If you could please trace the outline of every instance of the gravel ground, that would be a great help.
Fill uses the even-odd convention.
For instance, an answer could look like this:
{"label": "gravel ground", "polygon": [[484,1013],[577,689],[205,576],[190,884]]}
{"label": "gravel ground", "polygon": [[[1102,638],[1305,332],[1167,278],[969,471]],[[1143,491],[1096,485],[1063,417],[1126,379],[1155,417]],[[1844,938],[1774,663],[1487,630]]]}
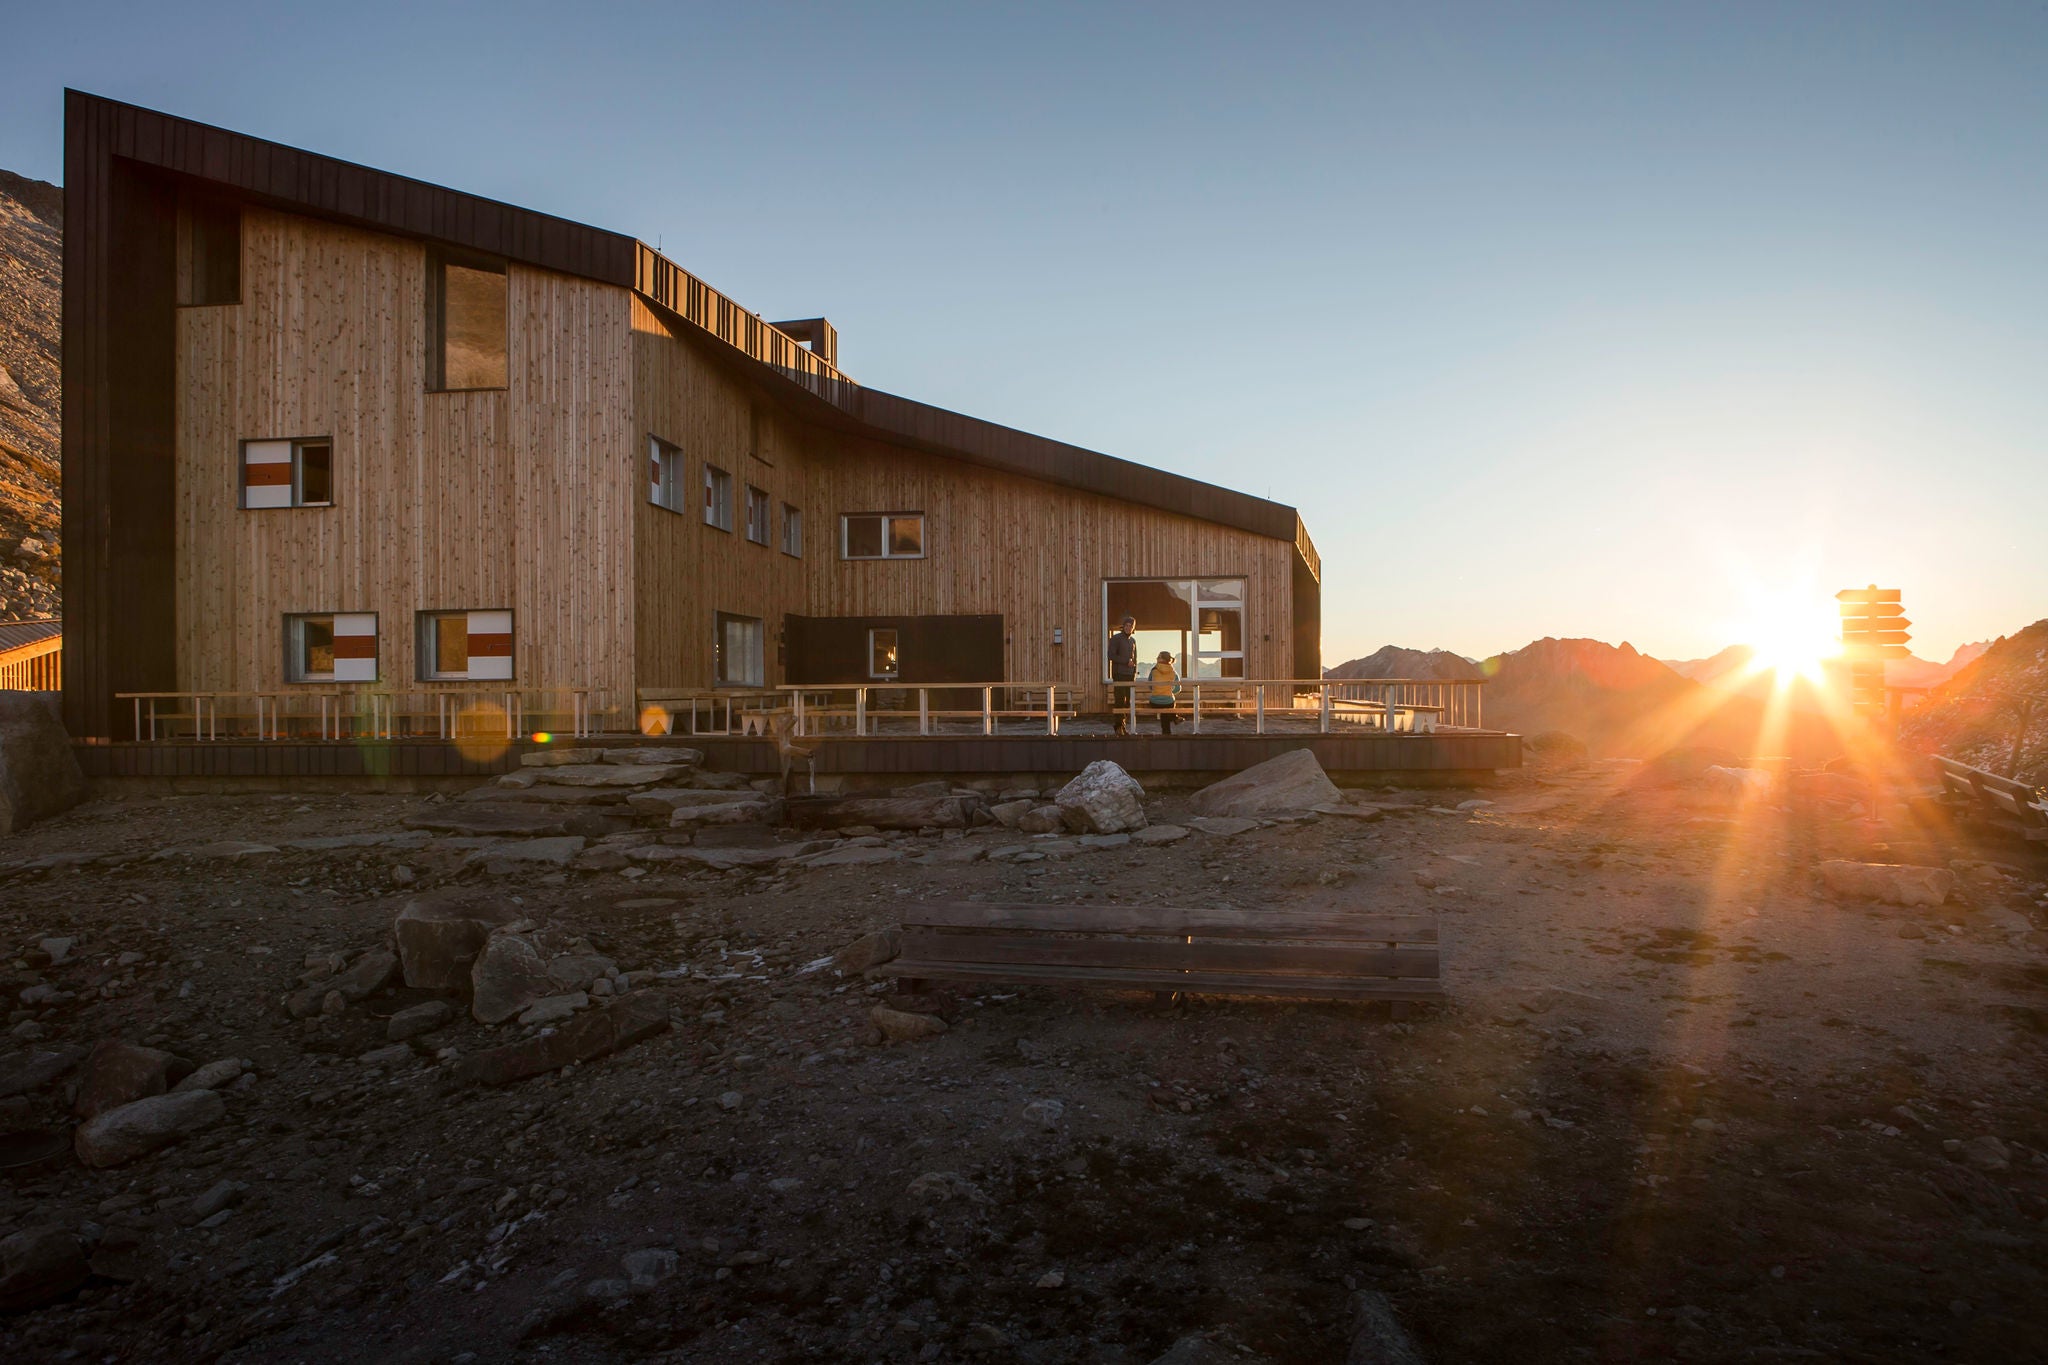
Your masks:
{"label": "gravel ground", "polygon": [[[1731,807],[1696,786],[1650,787],[1624,766],[1518,772],[1487,792],[1373,791],[1383,819],[1331,818],[1020,863],[976,858],[1015,834],[883,836],[905,858],[859,866],[680,872],[673,863],[599,871],[465,867],[466,843],[291,850],[287,840],[390,832],[446,798],[381,796],[103,797],[0,844],[0,932],[15,1054],[122,1037],[200,1062],[244,1058],[252,1073],[222,1090],[226,1117],[174,1146],[105,1170],[70,1161],[0,1183],[0,1234],[57,1227],[93,1258],[84,1286],[0,1321],[7,1359],[309,1361],[1151,1361],[1193,1334],[1219,1359],[1320,1363],[1344,1358],[1354,1290],[1378,1290],[1431,1361],[2043,1359],[2048,869],[2019,846],[1977,846],[1901,810],[1875,823],[1844,802]],[[1401,1023],[1379,1007],[1017,989],[895,994],[892,982],[813,965],[918,899],[968,897],[1438,914],[1450,1001]],[[501,1089],[453,1084],[458,1062],[537,1028],[458,1020],[391,1051],[386,1019],[429,994],[401,987],[305,1020],[281,1006],[314,960],[379,948],[409,894],[466,887],[586,940],[668,1010],[669,1029],[616,1053]],[[1961,889],[1939,909],[1838,902],[1818,895],[1812,868],[1823,857],[1951,864]],[[948,1020],[940,1037],[875,1046],[867,1011],[884,1002]],[[63,1126],[76,1070],[28,1093],[37,1122]],[[1154,823],[1186,819],[1171,793],[1148,803]],[[232,839],[280,852],[190,856]]]}

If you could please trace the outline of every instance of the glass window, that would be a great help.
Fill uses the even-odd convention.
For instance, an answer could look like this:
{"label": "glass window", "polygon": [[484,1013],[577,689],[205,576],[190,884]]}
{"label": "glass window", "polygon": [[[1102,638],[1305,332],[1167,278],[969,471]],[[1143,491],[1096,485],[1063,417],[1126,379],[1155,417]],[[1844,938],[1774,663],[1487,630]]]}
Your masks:
{"label": "glass window", "polygon": [[746,489],[746,536],[749,541],[766,546],[770,542],[772,504],[769,493],[749,484]]}
{"label": "glass window", "polygon": [[332,679],[335,670],[334,647],[334,621],[330,614],[296,616],[290,619],[290,675],[293,681],[318,681]]}
{"label": "glass window", "polygon": [[434,390],[501,389],[507,387],[507,275],[504,263],[490,258],[436,252],[429,258],[429,331]]}
{"label": "glass window", "polygon": [[759,619],[720,612],[715,616],[715,682],[721,686],[761,687],[764,679],[764,639],[763,622]]}
{"label": "glass window", "polygon": [[650,503],[674,511],[680,511],[679,500],[682,458],[679,448],[654,436],[649,435],[649,455]]}
{"label": "glass window", "polygon": [[374,682],[377,678],[377,618],[375,613],[320,613],[293,614],[286,617],[286,680],[293,682]]}
{"label": "glass window", "polygon": [[893,680],[899,677],[898,632],[894,628],[869,630],[869,651],[870,663],[869,674],[871,678]]}
{"label": "glass window", "polygon": [[921,513],[863,513],[842,516],[842,556],[847,559],[920,558],[924,556],[924,519]]}
{"label": "glass window", "polygon": [[800,558],[803,552],[803,535],[802,512],[797,506],[785,503],[782,510],[783,515],[781,549],[784,554]]}
{"label": "glass window", "polygon": [[1111,580],[1104,583],[1103,676],[1108,679],[1107,639],[1126,615],[1136,618],[1137,655],[1141,666],[1162,651],[1172,653],[1181,676],[1201,678],[1240,678],[1246,676],[1244,606],[1246,579],[1209,579],[1205,580]]}
{"label": "glass window", "polygon": [[444,676],[465,676],[468,669],[468,641],[467,618],[465,614],[437,616],[434,623],[434,653],[431,670],[434,674]]}
{"label": "glass window", "polygon": [[732,477],[728,472],[706,464],[704,479],[704,500],[703,515],[705,524],[729,532],[733,525],[733,502]]}
{"label": "glass window", "polygon": [[510,680],[513,676],[513,613],[507,609],[422,612],[418,618],[418,673],[423,680]]}
{"label": "glass window", "polygon": [[325,437],[293,440],[275,439],[243,441],[242,446],[242,506],[248,510],[332,505],[334,500],[333,443]]}

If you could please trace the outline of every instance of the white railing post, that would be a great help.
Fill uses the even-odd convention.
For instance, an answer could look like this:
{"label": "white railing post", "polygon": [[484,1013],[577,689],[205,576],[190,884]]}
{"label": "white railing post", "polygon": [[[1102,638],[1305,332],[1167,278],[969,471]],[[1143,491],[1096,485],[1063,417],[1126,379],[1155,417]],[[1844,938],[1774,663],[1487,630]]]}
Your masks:
{"label": "white railing post", "polygon": [[1326,681],[1319,683],[1319,733],[1328,733],[1330,729],[1332,706],[1331,685]]}
{"label": "white railing post", "polygon": [[867,706],[867,688],[858,686],[855,690],[855,705],[856,737],[863,737],[865,733]]}
{"label": "white railing post", "polygon": [[1190,684],[1192,710],[1191,717],[1191,734],[1201,734],[1201,682],[1192,680]]}
{"label": "white railing post", "polygon": [[921,736],[929,734],[929,704],[928,689],[921,686],[918,690],[919,706],[919,732]]}
{"label": "white railing post", "polygon": [[983,686],[983,694],[982,723],[984,736],[992,735],[994,731],[993,704],[993,686]]}
{"label": "white railing post", "polygon": [[1265,685],[1262,681],[1255,688],[1256,715],[1255,726],[1255,733],[1261,735],[1265,734],[1265,702],[1264,689]]}

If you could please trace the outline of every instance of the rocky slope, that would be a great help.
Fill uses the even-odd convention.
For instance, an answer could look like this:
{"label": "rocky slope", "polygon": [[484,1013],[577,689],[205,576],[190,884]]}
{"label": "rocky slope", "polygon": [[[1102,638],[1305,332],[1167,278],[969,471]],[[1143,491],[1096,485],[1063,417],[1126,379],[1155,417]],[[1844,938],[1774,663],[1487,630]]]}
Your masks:
{"label": "rocky slope", "polygon": [[59,612],[60,362],[62,194],[57,187],[0,170],[0,621],[52,615]]}
{"label": "rocky slope", "polygon": [[2043,619],[2010,636],[1997,640],[1903,719],[1901,740],[1915,750],[1947,756],[2037,785],[2048,785],[2048,702],[2035,702],[2015,764],[2015,740],[2019,736],[2021,697],[2048,697],[2048,619]]}

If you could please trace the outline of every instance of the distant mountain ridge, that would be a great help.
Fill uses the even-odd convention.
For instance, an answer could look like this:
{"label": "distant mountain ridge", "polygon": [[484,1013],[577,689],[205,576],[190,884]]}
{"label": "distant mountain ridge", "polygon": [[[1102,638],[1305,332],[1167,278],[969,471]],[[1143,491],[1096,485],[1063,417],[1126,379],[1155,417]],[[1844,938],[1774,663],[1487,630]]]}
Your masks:
{"label": "distant mountain ridge", "polygon": [[1344,679],[1395,678],[1475,678],[1481,676],[1480,665],[1465,657],[1442,649],[1423,651],[1388,645],[1373,653],[1326,670],[1325,677]]}
{"label": "distant mountain ridge", "polygon": [[1901,721],[1901,741],[1916,750],[1952,758],[2038,786],[2048,786],[2048,708],[2036,701],[2021,735],[2023,698],[2048,698],[2048,618],[1985,645],[1964,646],[1978,652]]}

